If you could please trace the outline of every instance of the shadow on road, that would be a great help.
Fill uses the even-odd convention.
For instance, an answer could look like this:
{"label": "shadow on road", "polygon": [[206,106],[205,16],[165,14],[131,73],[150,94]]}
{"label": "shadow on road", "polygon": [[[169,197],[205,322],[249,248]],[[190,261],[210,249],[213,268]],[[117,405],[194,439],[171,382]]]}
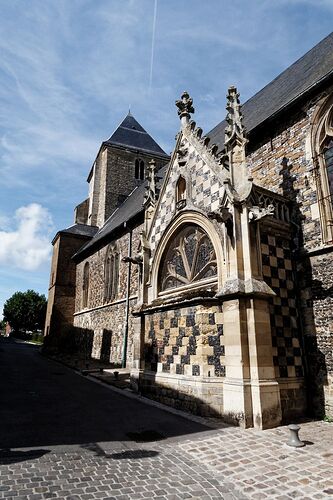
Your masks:
{"label": "shadow on road", "polygon": [[[1,396],[0,415],[0,442],[3,449],[40,448],[65,447],[69,445],[80,447],[98,446],[98,442],[111,444],[110,452],[119,450],[121,442],[130,443],[151,442],[209,431],[208,427],[190,420],[117,393],[102,385],[94,382],[61,365],[42,356],[34,346],[17,342],[13,339],[0,339],[0,392]],[[90,446],[86,443],[97,443]]]}
{"label": "shadow on road", "polygon": [[50,450],[42,449],[38,450],[18,451],[6,448],[4,449],[0,449],[0,465],[6,465],[20,462],[28,460],[33,460],[39,458],[44,455],[51,452]]}

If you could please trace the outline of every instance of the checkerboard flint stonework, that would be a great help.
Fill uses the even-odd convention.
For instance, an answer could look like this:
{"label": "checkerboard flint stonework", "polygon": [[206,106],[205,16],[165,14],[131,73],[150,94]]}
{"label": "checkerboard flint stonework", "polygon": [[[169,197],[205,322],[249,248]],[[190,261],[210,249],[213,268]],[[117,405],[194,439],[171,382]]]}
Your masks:
{"label": "checkerboard flint stonework", "polygon": [[225,377],[223,334],[222,313],[221,306],[212,306],[208,308],[197,306],[170,310],[155,313],[146,318],[145,368],[154,371],[160,371],[173,374],[192,376],[206,376]]}
{"label": "checkerboard flint stonework", "polygon": [[[222,175],[213,165],[208,165],[201,156],[197,153],[194,145],[187,141],[183,144],[188,150],[188,161],[186,167],[190,181],[188,199],[195,200],[195,204],[198,208],[210,211],[217,210],[224,191]],[[151,230],[151,235],[150,239],[152,252],[155,250],[167,226],[170,222],[175,212],[175,193],[177,181],[180,175],[184,175],[184,171],[175,161],[171,175],[159,202],[154,223]]]}
{"label": "checkerboard flint stonework", "polygon": [[294,278],[291,256],[290,241],[286,238],[265,234],[261,235],[261,244],[264,279],[276,294],[274,298],[270,299],[270,317],[272,332],[273,358],[275,369],[275,375],[277,378],[294,377],[303,377],[302,356],[299,335]]}

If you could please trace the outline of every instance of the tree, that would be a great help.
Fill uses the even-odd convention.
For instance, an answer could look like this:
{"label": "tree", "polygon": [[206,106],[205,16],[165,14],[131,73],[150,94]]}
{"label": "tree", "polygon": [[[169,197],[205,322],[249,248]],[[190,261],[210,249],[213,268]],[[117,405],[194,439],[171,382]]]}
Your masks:
{"label": "tree", "polygon": [[28,290],[25,292],[16,292],[4,304],[3,312],[4,320],[9,322],[10,326],[16,331],[34,331],[38,329],[43,329],[45,320],[47,302],[45,296],[38,293],[32,290]]}

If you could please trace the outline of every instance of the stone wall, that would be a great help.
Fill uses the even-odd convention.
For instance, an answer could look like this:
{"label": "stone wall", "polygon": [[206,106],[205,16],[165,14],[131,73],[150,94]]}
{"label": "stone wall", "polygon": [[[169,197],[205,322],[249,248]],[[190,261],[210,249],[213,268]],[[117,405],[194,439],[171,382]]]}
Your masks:
{"label": "stone wall", "polygon": [[304,378],[304,353],[302,347],[302,334],[300,326],[300,318],[298,308],[296,280],[296,270],[295,263],[292,258],[292,242],[290,238],[290,233],[267,227],[261,233],[261,245],[263,276],[265,281],[277,295],[269,299],[270,320],[271,328],[273,361],[275,372],[275,376],[279,383],[282,413],[285,420],[298,415],[303,415],[307,408],[307,402]]}
{"label": "stone wall", "polygon": [[121,148],[106,146],[100,152],[96,160],[94,168],[94,174],[91,181],[95,185],[91,192],[93,199],[90,203],[92,213],[91,220],[91,224],[95,223],[100,228],[117,207],[121,205],[128,195],[132,192],[134,188],[143,182],[135,178],[135,160],[140,159],[144,161],[146,167],[151,159],[155,157],[157,169],[161,168],[168,160],[162,159],[157,155]]}
{"label": "stone wall", "polygon": [[209,304],[185,307],[153,312],[145,316],[144,366],[145,374],[141,381],[141,390],[156,399],[170,405],[203,414],[221,414],[223,410],[223,403],[222,382],[225,375],[223,332],[223,314],[220,304]]}
{"label": "stone wall", "polygon": [[333,253],[325,253],[317,255],[304,256],[299,265],[300,297],[300,305],[303,322],[303,330],[307,359],[308,378],[312,396],[313,411],[316,416],[333,416],[333,318],[333,276],[332,272],[333,266]]}
{"label": "stone wall", "polygon": [[[127,284],[129,264],[122,262],[122,258],[128,256],[129,233],[127,232],[117,239],[119,254],[119,273],[118,292],[111,303],[104,303],[104,277],[105,257],[108,248],[108,244],[98,250],[78,264],[76,274],[77,278],[76,305],[74,320],[74,326],[91,330],[94,332],[92,357],[106,360],[109,352],[109,359],[111,363],[120,364],[122,353],[126,311]],[[133,357],[133,318],[131,312],[137,301],[138,283],[138,277],[139,271],[138,266],[131,264],[130,303],[128,334],[127,361],[131,364]],[[89,287],[88,304],[86,309],[82,309],[83,299],[83,270],[86,262],[89,262]],[[135,253],[139,243],[141,225],[132,230],[132,252]]]}
{"label": "stone wall", "polygon": [[[318,102],[324,96],[319,94],[317,98],[304,105],[299,113],[291,115],[288,122],[281,122],[271,135],[258,145],[250,144],[251,150],[247,159],[255,182],[266,188],[284,195],[294,202],[292,217],[294,223],[294,245],[293,260],[298,262],[297,284],[299,297],[300,327],[303,332],[305,344],[307,385],[309,385],[309,405],[315,414],[321,416],[325,414],[333,416],[333,365],[332,361],[333,341],[333,325],[332,262],[331,245],[324,244],[321,228],[315,168],[312,157],[311,145],[311,121]],[[319,248],[322,255],[315,256]]]}
{"label": "stone wall", "polygon": [[45,325],[45,335],[59,332],[69,327],[73,324],[73,316],[75,308],[75,294],[76,268],[75,264],[71,258],[73,255],[88,239],[86,238],[68,233],[60,233],[54,242],[51,267],[47,309]]}

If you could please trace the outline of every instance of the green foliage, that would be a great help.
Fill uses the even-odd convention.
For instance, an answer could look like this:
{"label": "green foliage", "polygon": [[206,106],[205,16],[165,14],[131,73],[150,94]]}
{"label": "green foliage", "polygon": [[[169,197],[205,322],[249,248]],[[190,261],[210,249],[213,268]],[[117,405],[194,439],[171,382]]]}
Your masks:
{"label": "green foliage", "polygon": [[5,330],[6,325],[6,321],[4,320],[0,320],[0,332]]}
{"label": "green foliage", "polygon": [[323,419],[325,422],[329,423],[333,423],[333,417],[332,417],[325,415]]}
{"label": "green foliage", "polygon": [[32,290],[28,290],[25,292],[17,292],[5,302],[3,310],[4,320],[8,322],[15,331],[33,331],[43,329],[45,320],[47,302],[44,295],[41,295]]}

